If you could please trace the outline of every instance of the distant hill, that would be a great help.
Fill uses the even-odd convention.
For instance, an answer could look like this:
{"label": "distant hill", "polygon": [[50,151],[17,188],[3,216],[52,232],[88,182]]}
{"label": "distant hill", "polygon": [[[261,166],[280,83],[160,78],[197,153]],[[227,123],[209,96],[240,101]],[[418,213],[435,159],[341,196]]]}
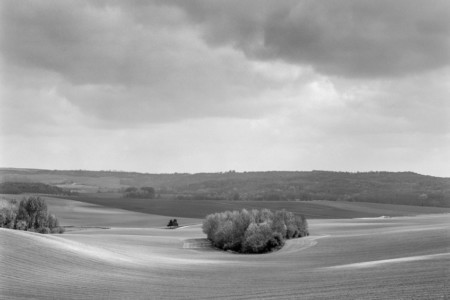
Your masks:
{"label": "distant hill", "polygon": [[72,194],[68,191],[55,186],[50,185],[38,182],[0,182],[0,194],[16,194],[31,193],[42,194],[63,195],[68,195]]}
{"label": "distant hill", "polygon": [[155,187],[157,197],[164,198],[186,200],[192,199],[201,200],[298,200],[302,201],[315,200],[350,201],[445,207],[450,207],[450,178],[433,177],[410,172],[360,172],[356,173],[320,171],[300,172],[271,171],[267,172],[239,172],[184,174],[147,174],[131,172],[105,171],[68,171],[25,169],[11,169],[1,168],[0,173],[0,181],[19,182],[39,182],[61,187],[90,186],[91,190],[100,193],[122,193],[127,187]]}

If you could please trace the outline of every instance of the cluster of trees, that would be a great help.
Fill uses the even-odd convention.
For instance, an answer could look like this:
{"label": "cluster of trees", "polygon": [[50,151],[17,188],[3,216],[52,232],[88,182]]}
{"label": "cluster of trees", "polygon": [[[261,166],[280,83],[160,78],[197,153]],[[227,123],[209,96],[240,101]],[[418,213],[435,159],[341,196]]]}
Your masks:
{"label": "cluster of trees", "polygon": [[20,194],[24,193],[45,194],[68,195],[72,195],[72,192],[58,187],[38,182],[2,182],[0,185],[0,194]]}
{"label": "cluster of trees", "polygon": [[230,250],[242,253],[261,253],[268,252],[283,246],[286,239],[301,237],[309,235],[307,220],[303,215],[297,216],[292,213],[285,210],[280,210],[273,212],[267,209],[258,210],[254,209],[250,211],[244,209],[240,211],[228,211],[208,215],[203,223],[203,231],[215,247],[225,250]]}
{"label": "cluster of trees", "polygon": [[171,228],[178,227],[179,227],[179,225],[177,221],[177,219],[173,219],[173,220],[171,219],[168,224],[167,227]]}
{"label": "cluster of trees", "polygon": [[152,187],[144,187],[138,188],[134,187],[130,187],[124,190],[124,197],[129,198],[137,198],[154,199],[156,195],[155,189]]}
{"label": "cluster of trees", "polygon": [[45,200],[38,197],[32,197],[24,198],[18,204],[16,200],[5,200],[0,202],[0,227],[21,230],[38,232],[39,233],[64,233],[64,228],[60,227],[58,220],[54,214],[49,213]]}

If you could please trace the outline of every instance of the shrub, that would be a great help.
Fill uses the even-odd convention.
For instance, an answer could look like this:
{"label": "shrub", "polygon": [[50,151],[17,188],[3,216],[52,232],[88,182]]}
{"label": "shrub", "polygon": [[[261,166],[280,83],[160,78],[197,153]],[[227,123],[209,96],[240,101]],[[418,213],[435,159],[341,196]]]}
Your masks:
{"label": "shrub", "polygon": [[285,223],[284,218],[281,211],[277,211],[276,213],[275,211],[274,217],[272,223],[272,228],[273,232],[279,233],[282,237],[283,239],[286,237],[287,227]]}
{"label": "shrub", "polygon": [[36,228],[45,227],[48,213],[47,210],[47,206],[44,200],[39,197],[30,197],[27,199],[22,200],[20,204],[25,203],[23,204],[29,216],[28,220],[28,224],[29,228]]}
{"label": "shrub", "polygon": [[0,227],[9,228],[13,228],[14,226],[15,220],[17,216],[17,203],[14,201],[1,200],[0,205]]}
{"label": "shrub", "polygon": [[306,219],[303,215],[299,215],[301,216],[296,216],[295,219],[296,225],[298,229],[298,237],[302,237],[307,236],[309,235],[308,226]]}
{"label": "shrub", "polygon": [[236,212],[236,216],[233,220],[232,243],[232,247],[230,249],[234,251],[240,251],[240,250],[245,239],[245,235],[248,227],[254,221],[253,215],[246,210],[244,209],[240,212]]}
{"label": "shrub", "polygon": [[269,221],[272,221],[274,216],[273,212],[268,209],[264,209],[260,210],[261,211],[255,209],[253,212],[255,217],[255,221],[257,224],[262,223]]}
{"label": "shrub", "polygon": [[27,230],[28,226],[28,223],[24,220],[20,220],[16,222],[15,229],[20,230]]}
{"label": "shrub", "polygon": [[208,215],[203,223],[203,231],[215,247],[225,250],[231,250],[244,253],[260,253],[267,252],[280,247],[284,245],[285,239],[300,237],[308,235],[308,231],[306,219],[302,216],[296,216],[292,213],[284,210],[273,212],[267,209],[259,210],[254,209],[250,212],[244,209],[241,211],[228,211]]}
{"label": "shrub", "polygon": [[284,241],[283,237],[280,233],[274,232],[276,233],[273,233],[272,237],[268,242],[268,249],[280,248],[284,245]]}
{"label": "shrub", "polygon": [[294,214],[285,210],[281,210],[276,212],[274,218],[275,218],[275,222],[278,224],[277,229],[282,228],[282,230],[277,232],[279,232],[287,239],[293,238],[298,236],[298,229],[296,225],[295,216]]}
{"label": "shrub", "polygon": [[215,234],[218,228],[220,222],[219,218],[219,214],[215,213],[217,214],[212,214],[208,215],[203,223],[203,224],[202,228],[204,233],[206,234],[208,239],[212,241],[216,240],[215,239]]}
{"label": "shrub", "polygon": [[39,227],[41,228],[37,228],[36,231],[37,232],[42,234],[46,234],[50,233],[50,229],[47,227]]}
{"label": "shrub", "polygon": [[177,220],[178,219],[173,219],[173,220],[171,219],[167,225],[167,227],[172,228],[172,229],[176,227],[179,227]]}
{"label": "shrub", "polygon": [[55,228],[59,226],[59,223],[55,215],[53,214],[48,214],[47,219],[47,224],[50,229],[51,229]]}
{"label": "shrub", "polygon": [[225,250],[230,250],[234,248],[233,237],[232,238],[233,232],[233,224],[231,220],[225,220],[225,221],[219,224],[219,228],[215,234],[215,240],[213,240],[213,243],[216,247],[221,248]]}
{"label": "shrub", "polygon": [[61,234],[65,232],[65,228],[58,226],[60,227],[57,227],[50,229],[51,234],[52,233],[56,233]]}

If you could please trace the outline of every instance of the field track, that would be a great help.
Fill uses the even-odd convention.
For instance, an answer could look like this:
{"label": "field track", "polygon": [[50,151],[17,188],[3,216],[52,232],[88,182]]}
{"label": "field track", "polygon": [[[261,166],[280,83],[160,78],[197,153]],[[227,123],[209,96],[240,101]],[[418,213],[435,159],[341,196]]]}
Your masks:
{"label": "field track", "polygon": [[[109,229],[93,228],[71,231],[62,235],[45,235],[4,229],[0,229],[0,299],[213,299],[444,299],[450,292],[450,231],[448,214],[398,217],[391,218],[339,219],[310,220],[311,237],[291,240],[279,251],[261,255],[241,255],[212,249],[201,230],[200,220],[186,219],[184,223],[192,222],[189,226],[173,230],[158,228],[168,218],[113,209],[114,214],[109,213],[111,208],[87,207],[82,203],[72,203],[72,207],[82,215],[75,219],[64,208],[50,207],[59,211],[63,223],[80,222],[96,216],[107,215],[114,217],[101,219],[98,225],[105,226],[109,222]],[[148,220],[143,220],[143,214]]]}

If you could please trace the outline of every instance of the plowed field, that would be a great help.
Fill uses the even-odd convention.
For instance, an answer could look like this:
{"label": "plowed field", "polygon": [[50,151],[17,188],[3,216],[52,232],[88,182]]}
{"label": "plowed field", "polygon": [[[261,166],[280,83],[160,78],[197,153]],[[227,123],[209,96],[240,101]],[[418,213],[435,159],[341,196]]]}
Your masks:
{"label": "plowed field", "polygon": [[[214,250],[206,240],[199,224],[171,230],[156,227],[166,218],[117,210],[110,215],[105,207],[104,212],[110,217],[97,224],[104,226],[110,221],[110,229],[94,228],[72,231],[62,235],[43,235],[0,228],[0,299],[32,298],[37,299],[396,299],[445,299],[450,292],[450,214],[382,218],[309,220],[311,235],[305,238],[290,240],[280,251],[259,255],[242,255]],[[144,224],[142,215],[147,216],[148,223]]]}

